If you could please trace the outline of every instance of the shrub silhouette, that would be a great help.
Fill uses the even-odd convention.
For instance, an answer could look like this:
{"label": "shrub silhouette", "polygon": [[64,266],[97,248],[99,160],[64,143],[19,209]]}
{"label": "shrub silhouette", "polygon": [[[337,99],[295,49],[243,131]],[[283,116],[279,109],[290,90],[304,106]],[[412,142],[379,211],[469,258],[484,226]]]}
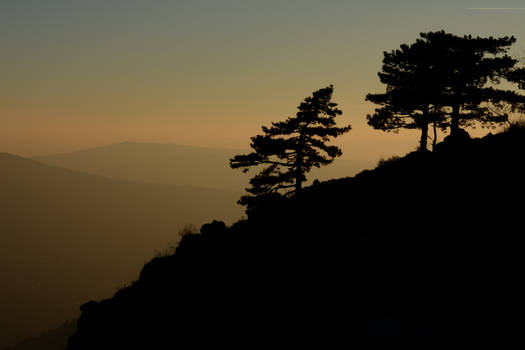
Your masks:
{"label": "shrub silhouette", "polygon": [[377,167],[382,167],[386,165],[394,163],[400,160],[402,158],[398,156],[392,156],[392,157],[385,159],[386,158],[381,158],[378,162]]}

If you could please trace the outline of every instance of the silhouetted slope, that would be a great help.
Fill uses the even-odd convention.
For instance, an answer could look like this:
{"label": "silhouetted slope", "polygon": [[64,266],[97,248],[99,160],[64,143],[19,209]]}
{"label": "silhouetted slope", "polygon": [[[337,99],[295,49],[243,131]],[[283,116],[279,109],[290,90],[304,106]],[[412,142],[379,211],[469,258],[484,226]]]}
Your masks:
{"label": "silhouetted slope", "polygon": [[63,350],[67,347],[68,339],[76,330],[76,321],[70,321],[62,324],[60,327],[43,333],[39,336],[27,339],[11,347],[4,348],[4,350]]}
{"label": "silhouetted slope", "polygon": [[189,345],[195,348],[207,344],[232,348],[316,346],[326,348],[361,343],[370,348],[384,341],[402,341],[405,346],[416,345],[420,348],[457,345],[473,346],[478,344],[503,346],[521,335],[521,323],[515,319],[521,297],[522,223],[520,202],[524,194],[521,171],[525,152],[525,131],[513,131],[480,139],[442,143],[435,153],[414,153],[351,178],[335,180],[307,188],[299,198],[274,202],[253,212],[248,219],[227,227],[219,222],[203,225],[200,235],[185,236],[173,255],[156,258],[145,265],[137,281],[108,300],[83,304],[77,332],[70,340],[69,350],[89,349],[140,348],[157,349]]}
{"label": "silhouetted slope", "polygon": [[169,242],[177,239],[177,232],[186,224],[200,224],[218,216],[225,217],[232,221],[242,216],[242,210],[235,204],[240,192],[124,182],[44,165],[37,162],[8,154],[0,153],[0,327],[0,347],[35,334],[78,315],[78,304],[94,298],[109,297],[122,282],[134,279],[145,260],[151,258],[156,249],[167,247]]}
{"label": "silhouetted slope", "polygon": [[[77,152],[35,157],[34,159],[46,164],[58,166],[92,174],[127,180],[154,183],[204,187],[235,190],[240,191],[246,187],[252,174],[245,174],[240,171],[232,171],[229,165],[229,160],[238,154],[246,153],[244,150],[196,147],[172,144],[157,144],[124,142]],[[337,159],[334,164],[322,169],[314,169],[309,179],[329,179],[356,173],[371,165],[370,162]]]}

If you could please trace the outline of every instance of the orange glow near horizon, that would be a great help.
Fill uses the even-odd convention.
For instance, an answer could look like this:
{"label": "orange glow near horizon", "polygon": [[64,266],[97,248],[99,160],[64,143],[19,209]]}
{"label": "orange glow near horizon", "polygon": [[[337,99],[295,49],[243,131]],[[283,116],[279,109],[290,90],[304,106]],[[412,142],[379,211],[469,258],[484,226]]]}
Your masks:
{"label": "orange glow near horizon", "polygon": [[[382,53],[414,41],[422,31],[445,29],[456,34],[524,36],[521,13],[491,13],[487,11],[470,11],[468,2],[446,1],[430,6],[411,0],[394,5],[390,2],[362,3],[329,1],[321,7],[315,2],[306,0],[301,5],[271,1],[263,3],[249,1],[249,7],[229,0],[220,3],[205,1],[204,8],[192,3],[130,3],[117,1],[104,5],[96,1],[68,7],[56,0],[31,8],[21,2],[6,5],[0,15],[0,36],[4,45],[0,73],[4,81],[0,88],[0,151],[25,156],[73,151],[124,141],[184,144],[211,147],[248,148],[250,137],[260,132],[260,127],[294,114],[299,103],[317,89],[334,84],[334,99],[345,113],[339,119],[340,125],[351,124],[354,130],[334,142],[343,148],[344,158],[376,160],[380,157],[405,154],[418,144],[415,132],[392,134],[375,131],[366,125],[366,116],[375,107],[363,100],[367,93],[385,91],[376,74],[381,67]],[[513,49],[513,56],[521,53]]]}

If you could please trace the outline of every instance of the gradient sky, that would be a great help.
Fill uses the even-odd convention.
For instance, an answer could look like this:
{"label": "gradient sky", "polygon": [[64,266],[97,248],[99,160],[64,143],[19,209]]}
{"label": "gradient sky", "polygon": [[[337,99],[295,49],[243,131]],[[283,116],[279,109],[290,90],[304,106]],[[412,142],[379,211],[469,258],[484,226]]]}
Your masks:
{"label": "gradient sky", "polygon": [[[417,134],[407,132],[396,135],[375,131],[366,125],[366,115],[375,107],[364,101],[365,94],[385,90],[376,76],[381,67],[382,52],[414,41],[420,32],[443,29],[459,35],[468,34],[487,36],[515,35],[519,40],[510,53],[525,56],[525,8],[525,1],[407,0],[316,0],[0,0],[0,152],[28,155],[70,151],[122,141],[160,142],[222,147],[247,148],[250,137],[260,132],[260,126],[293,115],[300,102],[315,90],[331,84],[335,86],[334,101],[339,103],[344,113],[340,120],[342,124],[352,124],[354,129],[336,142],[343,147],[345,159],[376,159],[413,150],[417,144]],[[511,9],[473,9],[494,7]]]}

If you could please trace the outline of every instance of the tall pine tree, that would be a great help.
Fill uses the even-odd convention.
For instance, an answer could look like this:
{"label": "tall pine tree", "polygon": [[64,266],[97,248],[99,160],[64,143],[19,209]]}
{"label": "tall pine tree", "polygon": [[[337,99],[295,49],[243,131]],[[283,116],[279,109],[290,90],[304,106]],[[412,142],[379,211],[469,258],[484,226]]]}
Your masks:
{"label": "tall pine tree", "polygon": [[430,122],[434,127],[434,139],[436,127],[443,126],[443,113],[437,97],[440,93],[441,86],[439,84],[440,74],[436,66],[434,49],[419,41],[409,46],[405,44],[401,45],[400,49],[389,52],[384,52],[383,65],[382,71],[378,73],[381,82],[387,86],[386,93],[374,94],[368,94],[365,99],[381,106],[375,110],[375,114],[367,116],[368,124],[377,129],[388,131],[396,131],[400,129],[421,129],[421,134],[419,144],[419,150],[423,151],[427,150],[428,131]]}
{"label": "tall pine tree", "polygon": [[389,53],[385,51],[382,70],[379,74],[380,79],[386,86],[386,94],[367,94],[367,100],[380,105],[374,114],[368,116],[368,123],[375,128],[388,131],[397,130],[401,128],[418,128],[422,130],[419,149],[425,151],[428,132],[428,124],[432,122],[442,127],[448,126],[452,136],[462,135],[460,128],[476,125],[490,126],[507,121],[508,115],[499,113],[492,107],[504,104],[517,108],[525,103],[525,97],[513,91],[495,88],[502,80],[515,81],[518,74],[512,74],[518,61],[507,55],[507,51],[515,41],[515,37],[486,38],[467,36],[460,37],[443,31],[420,33],[420,39],[411,45],[401,45],[400,49]]}
{"label": "tall pine tree", "polygon": [[314,167],[318,167],[332,163],[334,159],[342,154],[341,148],[333,145],[326,145],[330,138],[336,137],[351,130],[351,126],[337,127],[335,118],[343,112],[337,108],[337,103],[332,102],[333,86],[331,85],[325,88],[315,91],[311,97],[307,97],[298,107],[298,111],[295,116],[280,122],[273,122],[270,127],[262,126],[263,135],[258,135],[251,138],[251,147],[254,152],[244,155],[238,155],[230,160],[230,167],[235,168],[242,168],[245,173],[253,166],[266,166],[257,175],[250,180],[251,187],[245,190],[250,194],[242,197],[238,203],[252,207],[259,201],[269,197],[283,195],[289,196],[300,192],[306,179],[306,174]]}

